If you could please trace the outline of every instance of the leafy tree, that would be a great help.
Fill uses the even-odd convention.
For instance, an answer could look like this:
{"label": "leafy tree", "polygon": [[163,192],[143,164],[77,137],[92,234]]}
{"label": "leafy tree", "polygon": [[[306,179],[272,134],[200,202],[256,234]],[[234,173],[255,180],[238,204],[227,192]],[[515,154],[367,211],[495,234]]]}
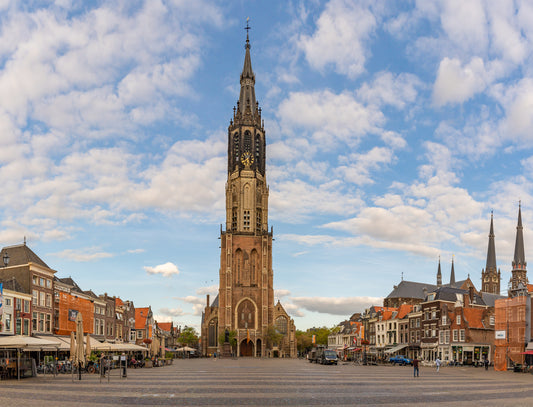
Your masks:
{"label": "leafy tree", "polygon": [[[229,342],[232,348],[235,348],[237,344],[237,331],[235,330],[230,330],[229,333]],[[220,345],[224,344],[225,342],[225,332],[223,332],[219,334],[218,341]]]}
{"label": "leafy tree", "polygon": [[298,350],[300,353],[304,353],[308,351],[312,348],[312,339],[310,334],[306,331],[296,330],[295,334],[297,342],[297,346]]}
{"label": "leafy tree", "polygon": [[182,330],[178,338],[178,341],[183,345],[185,345],[193,347],[198,344],[198,340],[199,338],[197,333],[195,329],[192,327],[185,326]]}
{"label": "leafy tree", "polygon": [[273,326],[269,326],[267,330],[267,334],[266,336],[268,345],[271,347],[276,346],[280,344],[284,337],[283,333],[279,333],[277,329]]}

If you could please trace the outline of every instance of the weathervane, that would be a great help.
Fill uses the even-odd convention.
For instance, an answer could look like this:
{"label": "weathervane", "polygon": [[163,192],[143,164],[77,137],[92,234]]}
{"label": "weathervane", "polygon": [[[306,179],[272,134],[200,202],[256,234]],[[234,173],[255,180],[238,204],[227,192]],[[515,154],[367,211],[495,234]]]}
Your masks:
{"label": "weathervane", "polygon": [[247,36],[248,34],[248,33],[251,28],[249,25],[249,19],[251,18],[247,17],[246,21],[246,25],[245,30],[247,30]]}

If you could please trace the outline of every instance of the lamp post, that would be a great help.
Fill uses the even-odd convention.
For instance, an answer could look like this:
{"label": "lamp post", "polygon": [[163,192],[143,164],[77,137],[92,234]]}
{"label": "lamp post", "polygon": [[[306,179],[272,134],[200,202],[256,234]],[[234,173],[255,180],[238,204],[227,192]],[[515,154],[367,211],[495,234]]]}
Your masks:
{"label": "lamp post", "polygon": [[3,259],[4,267],[7,267],[9,263],[10,258],[6,250],[4,253]]}

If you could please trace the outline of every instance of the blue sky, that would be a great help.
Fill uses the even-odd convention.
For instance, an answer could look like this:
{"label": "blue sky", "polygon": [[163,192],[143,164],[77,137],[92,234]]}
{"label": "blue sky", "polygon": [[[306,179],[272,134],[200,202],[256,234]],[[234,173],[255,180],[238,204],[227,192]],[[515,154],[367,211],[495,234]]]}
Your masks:
{"label": "blue sky", "polygon": [[216,295],[218,281],[220,224],[225,223],[224,190],[226,176],[227,128],[239,92],[239,76],[243,66],[246,18],[250,16],[252,65],[256,76],[256,94],[263,111],[267,141],[267,178],[270,188],[270,225],[274,227],[273,269],[276,295],[294,318],[298,329],[333,324],[370,305],[379,303],[401,279],[434,283],[439,255],[446,280],[453,255],[457,280],[470,276],[478,288],[485,263],[491,209],[494,213],[497,262],[502,272],[502,292],[509,281],[519,199],[522,205],[527,260],[532,240],[533,125],[533,5],[527,1],[273,1],[137,1],[91,2],[71,0],[18,2],[5,0],[0,1],[0,210],[0,241],[4,246],[21,243],[26,235],[30,247],[61,277],[72,276],[82,288],[133,300],[136,306],[151,306],[158,318],[198,328],[206,294]]}

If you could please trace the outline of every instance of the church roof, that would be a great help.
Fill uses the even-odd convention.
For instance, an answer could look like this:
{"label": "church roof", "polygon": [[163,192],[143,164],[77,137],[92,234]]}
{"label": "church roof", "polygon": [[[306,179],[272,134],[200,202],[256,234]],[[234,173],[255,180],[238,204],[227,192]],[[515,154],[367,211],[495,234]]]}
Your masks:
{"label": "church roof", "polygon": [[502,296],[502,295],[484,292],[480,292],[480,294],[486,306],[494,307],[495,305],[495,301],[498,299],[508,298],[506,296]]}
{"label": "church roof", "polygon": [[[438,287],[435,285],[408,281],[402,280],[393,290],[386,298],[409,298],[424,299],[427,292],[433,291]],[[425,288],[426,292],[423,292]]]}
{"label": "church roof", "polygon": [[3,257],[7,251],[9,258],[9,266],[14,266],[25,265],[31,262],[39,265],[46,268],[50,269],[50,267],[25,244],[19,245],[10,246],[2,248],[0,256]]}

